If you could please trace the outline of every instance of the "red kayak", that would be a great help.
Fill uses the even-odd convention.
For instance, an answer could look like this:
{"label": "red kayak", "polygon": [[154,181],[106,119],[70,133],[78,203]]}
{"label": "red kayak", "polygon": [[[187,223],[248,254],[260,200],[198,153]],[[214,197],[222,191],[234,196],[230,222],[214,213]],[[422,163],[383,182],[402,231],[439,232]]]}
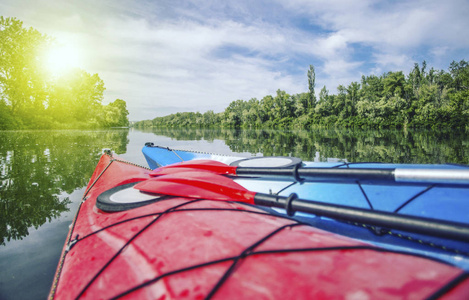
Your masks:
{"label": "red kayak", "polygon": [[317,229],[312,226],[263,208],[243,203],[143,193],[132,187],[137,183],[149,179],[151,171],[105,154],[101,159],[90,181],[66,242],[50,294],[50,299],[210,299],[422,299],[426,298],[465,299],[469,293],[469,277],[467,272],[453,265],[423,256],[380,248],[358,240]]}

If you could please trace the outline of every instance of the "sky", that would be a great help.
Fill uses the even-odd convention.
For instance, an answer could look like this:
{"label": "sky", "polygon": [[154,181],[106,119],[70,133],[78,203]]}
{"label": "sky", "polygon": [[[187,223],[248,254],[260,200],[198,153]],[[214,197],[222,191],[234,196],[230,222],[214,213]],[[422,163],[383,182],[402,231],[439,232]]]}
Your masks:
{"label": "sky", "polygon": [[325,85],[330,94],[335,94],[339,85],[348,85],[354,81],[360,82],[362,75],[378,75],[391,71],[402,71],[407,75],[416,63],[427,62],[428,67],[446,70],[452,61],[469,60],[469,0],[374,1],[370,0],[228,0],[224,1],[212,0],[186,1],[182,0],[60,0],[1,0],[0,5],[0,16],[19,18],[24,24],[52,37],[63,46],[75,49],[77,66],[92,74],[97,73],[105,84],[104,104],[120,99],[126,100],[130,121],[137,121],[184,111],[203,112],[210,110],[221,112],[234,100],[262,99],[265,95],[275,95],[278,89],[294,94],[308,91],[307,71],[312,64],[316,74],[316,94]]}

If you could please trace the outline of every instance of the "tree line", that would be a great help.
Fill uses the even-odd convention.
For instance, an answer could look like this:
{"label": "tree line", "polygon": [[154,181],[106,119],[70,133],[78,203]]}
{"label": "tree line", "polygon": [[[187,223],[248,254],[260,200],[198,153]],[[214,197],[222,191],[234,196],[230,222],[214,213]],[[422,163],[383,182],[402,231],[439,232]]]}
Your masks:
{"label": "tree line", "polygon": [[96,74],[92,74],[80,69],[71,70],[60,76],[55,76],[46,70],[45,52],[56,44],[54,39],[32,28],[25,28],[22,21],[15,18],[7,18],[0,16],[0,129],[77,128],[100,128],[105,127],[128,126],[126,102],[119,98],[107,105],[102,104],[105,88],[103,80]]}
{"label": "tree line", "polygon": [[222,113],[208,111],[204,113],[194,112],[178,113],[134,123],[138,127],[164,127],[168,128],[189,127],[264,128],[301,128],[324,127],[409,128],[469,128],[469,65],[464,59],[459,62],[453,61],[447,71],[428,68],[425,60],[421,65],[416,63],[408,75],[401,71],[384,73],[380,76],[372,75],[367,76],[363,75],[360,82],[352,82],[348,86],[338,85],[336,94],[331,94],[325,85],[320,91],[317,98],[315,91],[315,73],[314,66],[310,66],[308,73],[308,92],[291,95],[278,89],[275,96],[268,95],[260,100],[253,98],[247,101],[241,100],[232,101]]}

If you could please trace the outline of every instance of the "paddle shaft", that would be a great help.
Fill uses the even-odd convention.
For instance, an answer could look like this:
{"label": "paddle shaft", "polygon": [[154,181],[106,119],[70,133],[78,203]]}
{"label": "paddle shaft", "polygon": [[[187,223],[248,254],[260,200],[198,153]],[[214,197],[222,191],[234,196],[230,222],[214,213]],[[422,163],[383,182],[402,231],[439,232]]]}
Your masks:
{"label": "paddle shaft", "polygon": [[306,167],[294,168],[269,168],[247,167],[236,167],[236,175],[243,176],[259,176],[292,177],[299,181],[303,180],[308,181],[372,181],[398,183],[421,183],[426,184],[430,183],[441,184],[469,184],[469,169],[409,169],[399,168],[393,169],[347,168],[310,168]]}
{"label": "paddle shaft", "polygon": [[156,169],[149,174],[153,176],[160,176],[193,170],[208,171],[216,174],[245,176],[268,177],[293,178],[297,181],[324,181],[328,182],[355,181],[364,181],[394,183],[433,184],[469,185],[469,168],[446,168],[436,167],[418,168],[333,168],[301,167],[299,163],[294,167],[230,166],[218,161],[212,160],[194,160],[192,161],[186,161]]}
{"label": "paddle shaft", "polygon": [[201,199],[208,199],[224,201],[238,201],[265,206],[284,208],[288,211],[298,211],[341,220],[400,230],[467,242],[469,241],[469,226],[465,224],[399,214],[358,208],[309,200],[296,199],[289,197],[259,193],[255,193],[246,189],[227,177],[209,172],[192,171],[159,176],[139,183],[133,187],[144,192]]}
{"label": "paddle shaft", "polygon": [[[299,199],[294,199],[290,201],[290,207],[292,211],[296,211],[303,212],[345,221],[353,222],[406,231],[421,234],[467,242],[469,241],[469,227],[465,224],[404,215],[378,211],[374,211],[332,204],[327,204],[315,201]],[[286,208],[288,197],[257,193],[254,197],[254,203],[258,205],[282,208]]]}

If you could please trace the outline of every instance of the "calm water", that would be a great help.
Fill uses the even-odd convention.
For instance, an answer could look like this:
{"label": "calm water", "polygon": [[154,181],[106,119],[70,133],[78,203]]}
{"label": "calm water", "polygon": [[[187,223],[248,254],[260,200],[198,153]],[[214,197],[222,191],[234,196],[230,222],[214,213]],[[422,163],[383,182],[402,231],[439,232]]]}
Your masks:
{"label": "calm water", "polygon": [[12,131],[0,132],[0,299],[46,299],[67,233],[86,185],[104,148],[110,148],[122,158],[146,166],[141,150],[145,142],[153,142],[157,145],[207,152],[242,156],[263,155],[293,155],[305,160],[326,161],[332,159],[353,162],[366,161],[404,163],[446,163],[469,164],[469,135],[463,132],[401,131],[367,131],[333,130],[302,131],[226,130],[173,130],[143,131],[125,129],[102,131]]}

